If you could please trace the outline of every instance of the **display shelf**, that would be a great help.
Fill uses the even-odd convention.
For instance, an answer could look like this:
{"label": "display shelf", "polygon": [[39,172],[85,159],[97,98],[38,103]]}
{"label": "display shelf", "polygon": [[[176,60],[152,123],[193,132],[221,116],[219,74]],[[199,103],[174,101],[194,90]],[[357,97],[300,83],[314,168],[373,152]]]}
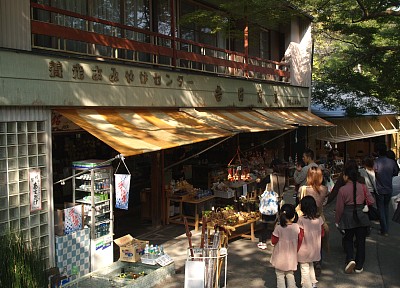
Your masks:
{"label": "display shelf", "polygon": [[[104,163],[104,160],[85,160],[74,162],[72,167],[73,181],[73,202],[83,204],[85,218],[84,223],[90,228],[90,246],[91,272],[98,269],[113,262],[113,203],[113,174],[112,166],[109,164],[98,167],[97,165]],[[103,249],[98,249],[98,247],[103,246]]]}

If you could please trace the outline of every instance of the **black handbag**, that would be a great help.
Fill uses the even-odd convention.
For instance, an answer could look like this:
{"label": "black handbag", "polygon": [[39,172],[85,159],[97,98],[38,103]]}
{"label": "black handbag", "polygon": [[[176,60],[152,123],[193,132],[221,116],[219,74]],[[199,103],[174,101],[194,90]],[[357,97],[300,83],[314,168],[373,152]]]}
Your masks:
{"label": "black handbag", "polygon": [[399,205],[398,203],[397,208],[394,213],[392,220],[395,222],[400,224],[400,203]]}

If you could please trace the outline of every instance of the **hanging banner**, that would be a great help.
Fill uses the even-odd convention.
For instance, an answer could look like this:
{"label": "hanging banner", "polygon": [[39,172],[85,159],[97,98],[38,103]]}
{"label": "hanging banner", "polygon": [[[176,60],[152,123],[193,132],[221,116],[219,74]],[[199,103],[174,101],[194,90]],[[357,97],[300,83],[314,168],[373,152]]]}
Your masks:
{"label": "hanging banner", "polygon": [[64,213],[65,225],[64,232],[66,235],[70,234],[75,231],[83,229],[82,228],[82,218],[83,220],[82,213],[82,205],[79,205],[64,209]]}
{"label": "hanging banner", "polygon": [[37,210],[42,210],[41,187],[41,176],[40,169],[33,169],[29,171],[29,175],[30,195],[30,212],[39,211]]}
{"label": "hanging banner", "polygon": [[121,209],[128,210],[130,182],[131,176],[130,174],[114,174],[115,176],[115,180],[116,200],[116,206],[114,207]]}

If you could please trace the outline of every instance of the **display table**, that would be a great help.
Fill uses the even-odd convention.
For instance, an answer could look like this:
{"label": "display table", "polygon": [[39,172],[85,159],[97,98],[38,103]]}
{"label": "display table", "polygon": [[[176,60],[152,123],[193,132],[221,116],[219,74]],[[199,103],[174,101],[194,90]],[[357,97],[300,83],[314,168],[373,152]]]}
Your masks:
{"label": "display table", "polygon": [[[168,207],[173,203],[179,203],[179,210],[178,214],[173,216],[169,216],[167,219],[167,224],[171,223],[180,224],[184,224],[184,218],[185,216],[188,220],[190,219],[195,221],[193,222],[188,221],[188,225],[193,226],[194,226],[195,231],[198,231],[200,221],[199,212],[198,206],[214,199],[216,197],[213,195],[209,196],[203,197],[199,199],[192,198],[178,197],[168,197],[167,200]],[[183,211],[183,204],[185,203],[193,205],[194,205],[194,216],[189,215],[185,215]]]}
{"label": "display table", "polygon": [[[232,231],[229,236],[228,234],[227,236],[229,242],[229,239],[238,238],[236,237],[241,237],[249,239],[254,242],[255,240],[255,225],[260,218],[261,217],[257,217],[247,221],[247,222],[242,223],[231,226],[229,225],[222,226],[228,231]],[[234,232],[236,231],[240,229],[238,228],[249,226],[250,230],[243,233],[242,232],[236,233]],[[209,223],[207,229],[208,227],[208,232],[209,236],[212,230],[216,228],[212,226],[213,225]]]}

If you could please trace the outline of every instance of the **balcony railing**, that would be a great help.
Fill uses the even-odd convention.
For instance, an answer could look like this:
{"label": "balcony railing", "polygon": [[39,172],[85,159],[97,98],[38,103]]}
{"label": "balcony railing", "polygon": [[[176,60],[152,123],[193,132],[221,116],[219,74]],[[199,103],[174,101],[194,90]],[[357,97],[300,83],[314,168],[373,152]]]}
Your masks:
{"label": "balcony railing", "polygon": [[288,83],[290,79],[289,63],[271,61],[255,57],[246,56],[245,54],[187,40],[156,33],[150,31],[73,12],[31,2],[31,28],[33,48],[48,49],[114,59],[182,69],[194,70],[236,77],[250,78]]}

